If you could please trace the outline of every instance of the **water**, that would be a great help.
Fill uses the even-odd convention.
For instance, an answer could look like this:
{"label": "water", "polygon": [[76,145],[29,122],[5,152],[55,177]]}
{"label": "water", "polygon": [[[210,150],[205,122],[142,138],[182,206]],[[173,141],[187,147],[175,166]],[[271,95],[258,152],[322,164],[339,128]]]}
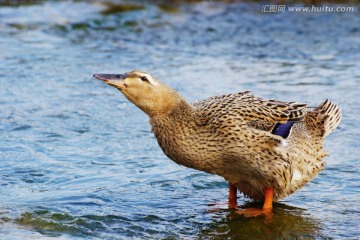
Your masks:
{"label": "water", "polygon": [[[261,3],[204,3],[165,5],[155,5],[150,2],[141,3],[142,8],[107,5],[93,1],[46,1],[17,6],[13,5],[0,7],[0,162],[0,239],[275,239],[358,239],[360,235],[360,186],[359,141],[360,129],[357,125],[359,116],[360,68],[360,19],[358,11],[351,13],[296,13],[260,14]],[[149,127],[147,117],[113,88],[91,77],[94,72],[125,72],[134,69],[148,71],[176,89],[190,101],[198,100],[214,95],[251,89],[256,95],[288,101],[306,101],[313,107],[327,97],[339,103],[343,111],[343,120],[338,129],[325,142],[329,155],[326,169],[315,179],[301,190],[276,204],[272,221],[268,222],[263,218],[245,219],[227,208],[227,184],[222,178],[182,167],[168,160],[158,147]],[[238,201],[241,206],[255,205],[241,196]]]}

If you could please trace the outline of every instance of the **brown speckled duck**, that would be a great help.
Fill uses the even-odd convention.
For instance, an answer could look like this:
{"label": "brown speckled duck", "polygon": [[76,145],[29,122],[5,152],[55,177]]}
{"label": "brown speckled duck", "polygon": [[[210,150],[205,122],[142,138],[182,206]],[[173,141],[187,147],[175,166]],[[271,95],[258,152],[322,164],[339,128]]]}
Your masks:
{"label": "brown speckled duck", "polygon": [[238,190],[246,196],[256,200],[264,201],[263,209],[247,209],[238,211],[247,216],[256,216],[263,213],[271,212],[273,202],[288,196],[314,178],[324,167],[323,158],[327,155],[322,145],[324,138],[332,132],[338,125],[341,119],[341,112],[338,105],[327,100],[311,111],[307,111],[307,105],[302,103],[268,100],[254,96],[249,91],[219,96],[211,97],[193,104],[188,103],[181,95],[171,88],[165,85],[147,73],[139,71],[134,71],[123,74],[94,74],[95,77],[118,89],[133,103],[149,116],[152,129],[163,152],[175,162],[181,165],[224,177],[229,182],[229,206],[236,206],[236,195]]}

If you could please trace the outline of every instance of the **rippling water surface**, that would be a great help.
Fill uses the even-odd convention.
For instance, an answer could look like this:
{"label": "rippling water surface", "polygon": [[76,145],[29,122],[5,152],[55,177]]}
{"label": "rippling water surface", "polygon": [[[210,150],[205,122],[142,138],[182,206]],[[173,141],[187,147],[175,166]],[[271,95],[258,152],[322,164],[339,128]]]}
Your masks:
{"label": "rippling water surface", "polygon": [[[360,147],[359,108],[360,78],[360,19],[358,10],[351,13],[291,13],[265,14],[260,12],[262,4],[253,3],[203,3],[168,5],[155,5],[149,2],[136,2],[132,5],[95,1],[44,1],[20,6],[10,5],[0,7],[0,214],[0,239],[9,239],[227,239],[358,239],[360,235]],[[343,110],[343,120],[340,126],[325,142],[328,153],[326,170],[301,190],[276,204],[272,222],[266,222],[264,218],[245,219],[227,208],[227,183],[221,178],[179,166],[164,156],[150,131],[147,117],[114,89],[92,78],[94,72],[124,72],[135,69],[148,71],[183,94],[190,102],[214,95],[251,89],[256,95],[288,101],[307,101],[313,107],[325,98],[338,102]],[[247,199],[239,197],[240,206],[254,205]]]}

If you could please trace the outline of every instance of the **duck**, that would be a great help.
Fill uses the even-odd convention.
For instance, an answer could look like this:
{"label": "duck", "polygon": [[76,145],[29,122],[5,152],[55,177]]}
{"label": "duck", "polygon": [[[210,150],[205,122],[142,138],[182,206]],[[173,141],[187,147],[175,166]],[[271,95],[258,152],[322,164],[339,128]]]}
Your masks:
{"label": "duck", "polygon": [[252,208],[238,209],[237,212],[248,217],[271,213],[273,208],[273,203],[290,195],[310,181],[325,167],[324,159],[327,155],[323,145],[324,139],[337,128],[341,120],[341,111],[337,103],[327,100],[308,111],[308,104],[296,102],[286,102],[258,97],[247,91],[211,97],[190,104],[178,92],[144,71],[131,71],[123,74],[113,74],[95,73],[94,77],[117,89],[131,102],[148,115],[151,129],[155,136],[160,147],[166,156],[176,163],[186,167],[221,176],[228,182],[229,192],[229,207],[236,208],[237,204],[238,192],[255,201],[263,202],[262,208]]}

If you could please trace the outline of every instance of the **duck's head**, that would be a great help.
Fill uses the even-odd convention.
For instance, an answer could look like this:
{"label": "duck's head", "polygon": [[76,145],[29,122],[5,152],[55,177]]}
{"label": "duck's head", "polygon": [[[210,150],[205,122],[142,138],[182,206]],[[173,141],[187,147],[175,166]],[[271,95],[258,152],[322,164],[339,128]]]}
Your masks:
{"label": "duck's head", "polygon": [[128,99],[143,111],[151,117],[161,114],[165,114],[172,110],[178,103],[182,101],[181,97],[176,91],[165,85],[158,80],[153,77],[149,74],[139,71],[132,71],[122,74],[94,74],[93,76],[116,88],[124,94],[127,99]]}

